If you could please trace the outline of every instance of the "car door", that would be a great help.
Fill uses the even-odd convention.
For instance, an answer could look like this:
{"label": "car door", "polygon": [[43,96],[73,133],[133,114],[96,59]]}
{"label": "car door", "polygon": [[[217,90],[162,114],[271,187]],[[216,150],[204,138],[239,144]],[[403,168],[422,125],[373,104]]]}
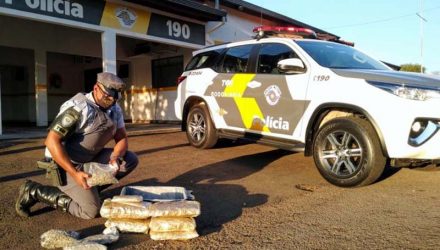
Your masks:
{"label": "car door", "polygon": [[215,69],[218,73],[213,79],[211,84],[206,90],[204,95],[215,99],[216,105],[210,105],[211,114],[214,118],[217,129],[226,129],[244,131],[248,125],[247,116],[254,105],[245,98],[243,98],[243,94],[247,88],[247,84],[255,77],[255,73],[251,72],[252,64],[250,61],[251,55],[256,48],[254,45],[248,44],[228,48],[219,62]]}
{"label": "car door", "polygon": [[[265,134],[278,136],[283,135],[289,136],[290,139],[299,139],[299,123],[309,102],[305,100],[307,83],[309,77],[307,71],[303,73],[289,74],[281,72],[277,66],[279,61],[290,58],[300,58],[290,46],[285,43],[262,43],[259,48],[256,60],[256,74],[247,85],[247,87],[241,98],[253,98],[256,104],[254,109],[248,115],[246,128],[252,132],[265,132]],[[297,131],[298,135],[294,133],[298,127]]]}
{"label": "car door", "polygon": [[216,122],[216,128],[221,129],[239,130],[244,132],[273,134],[292,135],[301,117],[308,102],[304,100],[306,83],[308,79],[306,74],[286,74],[278,71],[277,65],[280,60],[299,56],[288,45],[280,43],[263,43],[252,45],[243,45],[229,48],[225,53],[217,68],[218,74],[207,89],[205,95],[215,98],[218,107],[211,107],[211,111],[216,121],[220,120],[223,122]]}

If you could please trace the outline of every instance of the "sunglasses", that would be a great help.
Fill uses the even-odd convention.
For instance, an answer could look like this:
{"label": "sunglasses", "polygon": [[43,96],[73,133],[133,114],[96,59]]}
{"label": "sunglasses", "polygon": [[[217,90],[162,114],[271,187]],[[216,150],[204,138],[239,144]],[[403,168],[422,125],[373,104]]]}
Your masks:
{"label": "sunglasses", "polygon": [[103,86],[100,85],[102,84],[97,84],[99,89],[100,89],[101,92],[104,97],[105,98],[111,100],[117,100],[118,98],[108,93],[103,87]]}

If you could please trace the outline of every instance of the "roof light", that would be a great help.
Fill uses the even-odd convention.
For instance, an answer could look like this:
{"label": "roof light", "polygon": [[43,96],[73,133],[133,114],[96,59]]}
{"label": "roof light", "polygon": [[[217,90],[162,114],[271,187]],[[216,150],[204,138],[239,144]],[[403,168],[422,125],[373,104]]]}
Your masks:
{"label": "roof light", "polygon": [[317,38],[317,37],[316,33],[312,30],[307,28],[303,28],[290,26],[260,26],[253,29],[253,33],[258,33],[257,37],[274,36],[283,36],[283,35],[296,38]]}

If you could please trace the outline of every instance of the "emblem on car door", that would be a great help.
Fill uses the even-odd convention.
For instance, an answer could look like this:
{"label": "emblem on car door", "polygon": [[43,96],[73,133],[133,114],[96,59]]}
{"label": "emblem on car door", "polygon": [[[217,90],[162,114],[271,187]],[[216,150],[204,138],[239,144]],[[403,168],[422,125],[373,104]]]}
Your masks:
{"label": "emblem on car door", "polygon": [[276,105],[280,99],[281,95],[281,91],[279,87],[276,85],[271,85],[265,89],[264,94],[266,98],[267,103],[272,106]]}

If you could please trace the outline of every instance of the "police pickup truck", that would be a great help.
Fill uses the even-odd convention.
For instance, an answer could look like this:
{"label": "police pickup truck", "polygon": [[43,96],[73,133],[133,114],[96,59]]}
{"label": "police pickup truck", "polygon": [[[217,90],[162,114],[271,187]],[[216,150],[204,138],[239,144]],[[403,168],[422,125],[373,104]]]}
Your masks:
{"label": "police pickup truck", "polygon": [[[394,71],[383,63],[350,46],[327,41],[294,37],[261,37],[251,40],[220,45],[194,51],[193,57],[178,80],[179,84],[175,109],[177,117],[182,119],[182,125],[192,146],[205,149],[213,147],[219,138],[237,139],[242,138],[288,150],[303,151],[306,156],[313,156],[315,164],[323,177],[332,184],[345,187],[363,186],[375,182],[381,175],[386,165],[402,167],[429,164],[440,158],[440,79],[423,74]],[[293,32],[314,34],[309,29],[289,28]]]}

